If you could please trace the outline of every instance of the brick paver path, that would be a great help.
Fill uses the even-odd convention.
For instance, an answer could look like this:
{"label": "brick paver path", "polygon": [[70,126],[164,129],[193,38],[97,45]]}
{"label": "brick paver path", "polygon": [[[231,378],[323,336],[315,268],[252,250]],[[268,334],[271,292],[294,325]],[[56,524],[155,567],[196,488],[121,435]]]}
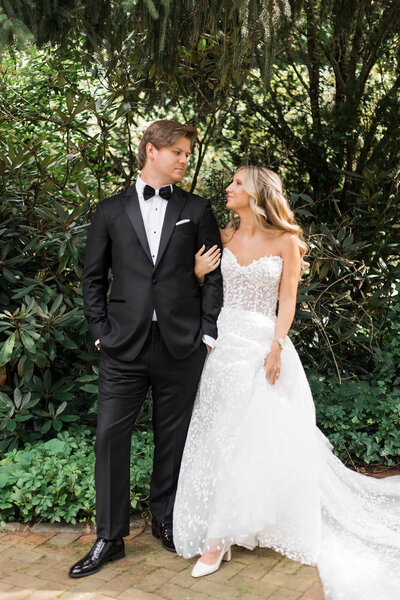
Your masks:
{"label": "brick paver path", "polygon": [[86,553],[95,539],[94,534],[84,535],[79,530],[62,532],[58,529],[48,530],[44,527],[34,527],[29,531],[0,532],[0,600],[50,600],[54,598],[65,600],[185,600],[323,600],[323,594],[316,569],[290,560],[271,550],[258,548],[252,552],[234,546],[231,563],[224,563],[218,572],[200,579],[191,578],[190,572],[195,560],[185,560],[162,549],[158,540],[153,538],[149,526],[139,522],[132,526],[130,538],[126,538],[126,559],[108,564],[91,577],[73,580],[68,577],[68,568]]}

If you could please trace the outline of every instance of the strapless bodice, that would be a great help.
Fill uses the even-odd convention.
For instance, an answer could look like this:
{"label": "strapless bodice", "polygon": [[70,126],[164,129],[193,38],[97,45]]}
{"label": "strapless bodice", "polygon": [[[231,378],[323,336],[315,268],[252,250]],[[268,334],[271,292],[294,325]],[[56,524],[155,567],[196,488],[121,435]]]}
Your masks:
{"label": "strapless bodice", "polygon": [[245,310],[259,312],[266,316],[275,316],[277,304],[282,268],[282,257],[273,255],[264,256],[247,265],[240,265],[235,255],[228,248],[224,248],[221,263],[221,269],[223,277],[224,307],[237,308]]}

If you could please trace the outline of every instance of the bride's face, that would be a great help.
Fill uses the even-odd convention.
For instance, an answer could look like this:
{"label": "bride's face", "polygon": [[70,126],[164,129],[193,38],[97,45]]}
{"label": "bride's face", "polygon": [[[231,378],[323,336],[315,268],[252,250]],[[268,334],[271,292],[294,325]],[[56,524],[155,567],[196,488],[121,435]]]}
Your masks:
{"label": "bride's face", "polygon": [[245,190],[243,186],[244,179],[245,173],[245,169],[241,169],[238,173],[236,173],[231,184],[226,188],[227,196],[227,208],[234,210],[238,210],[243,209],[249,207],[250,203],[250,196]]}

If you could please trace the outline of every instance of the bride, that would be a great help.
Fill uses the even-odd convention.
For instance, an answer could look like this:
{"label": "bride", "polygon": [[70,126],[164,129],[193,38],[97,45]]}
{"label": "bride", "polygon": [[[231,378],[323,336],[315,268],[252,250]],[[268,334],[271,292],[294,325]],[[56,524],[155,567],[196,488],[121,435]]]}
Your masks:
{"label": "bride", "polygon": [[[191,572],[194,577],[210,574],[231,558],[231,546],[238,545],[251,549],[258,545],[272,548],[294,560],[318,567],[327,600],[400,600],[400,476],[377,480],[348,470],[332,452],[330,443],[316,426],[313,399],[301,362],[288,334],[295,313],[297,286],[301,271],[307,264],[302,260],[307,246],[282,191],[282,182],[277,174],[263,167],[239,168],[227,190],[227,207],[238,215],[223,232],[222,270],[224,286],[224,303],[218,322],[218,338],[206,361],[194,408],[182,462],[173,518],[173,534],[177,553],[186,558],[201,555]],[[201,250],[196,257],[196,270],[199,280],[219,263],[218,253],[212,250],[201,256]]]}

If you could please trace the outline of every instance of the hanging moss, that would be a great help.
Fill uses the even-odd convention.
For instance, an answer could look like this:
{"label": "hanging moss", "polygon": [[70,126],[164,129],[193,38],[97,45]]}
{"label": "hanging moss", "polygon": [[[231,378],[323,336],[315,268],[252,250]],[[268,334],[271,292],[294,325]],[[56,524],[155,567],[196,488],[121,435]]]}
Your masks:
{"label": "hanging moss", "polygon": [[117,0],[111,3],[104,0],[62,0],[43,0],[36,2],[29,0],[7,0],[0,9],[0,48],[14,43],[18,48],[25,43],[34,41],[39,46],[50,43],[57,47],[61,54],[67,54],[69,47],[79,38],[85,37],[87,48],[94,52],[102,49],[105,41],[115,45],[132,32],[142,32],[147,37],[143,46],[147,59],[152,59],[159,74],[174,72],[177,64],[177,50],[179,45],[183,45],[190,51],[196,48],[199,38],[203,35],[229,40],[221,57],[221,66],[233,47],[234,65],[238,68],[248,53],[262,53],[264,60],[264,73],[268,76],[272,62],[276,32],[298,9],[294,2],[293,9],[288,0],[224,0],[217,2],[209,0]]}

